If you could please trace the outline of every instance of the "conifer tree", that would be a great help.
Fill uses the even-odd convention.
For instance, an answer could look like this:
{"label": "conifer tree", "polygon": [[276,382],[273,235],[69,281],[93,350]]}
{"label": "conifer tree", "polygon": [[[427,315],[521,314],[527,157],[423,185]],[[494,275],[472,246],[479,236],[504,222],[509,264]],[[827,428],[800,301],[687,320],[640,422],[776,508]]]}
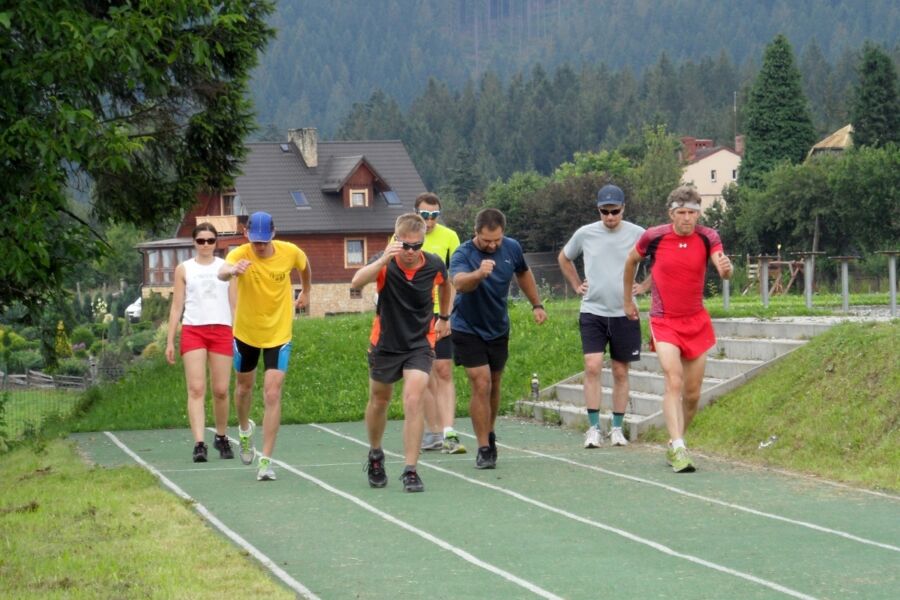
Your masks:
{"label": "conifer tree", "polygon": [[882,147],[891,142],[900,142],[900,100],[897,93],[897,75],[891,58],[877,46],[868,42],[864,47],[862,58],[859,65],[859,82],[855,90],[851,111],[851,120],[853,127],[853,144],[859,146]]}
{"label": "conifer tree", "polygon": [[794,62],[793,51],[786,37],[780,33],[766,48],[761,69],[754,83],[745,109],[746,121],[746,139],[745,154],[741,164],[739,180],[741,184],[758,188],[763,174],[773,169],[783,159],[795,164],[803,160],[815,140],[815,136],[807,100],[802,90],[800,74]]}

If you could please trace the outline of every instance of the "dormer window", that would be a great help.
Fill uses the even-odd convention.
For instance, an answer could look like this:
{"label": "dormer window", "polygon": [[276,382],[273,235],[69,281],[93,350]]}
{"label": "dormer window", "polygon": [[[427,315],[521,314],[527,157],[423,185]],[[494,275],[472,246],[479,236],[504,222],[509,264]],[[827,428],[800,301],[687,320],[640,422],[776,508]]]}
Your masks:
{"label": "dormer window", "polygon": [[364,188],[360,189],[351,189],[349,191],[349,205],[351,208],[358,207],[368,207],[368,189]]}
{"label": "dormer window", "polygon": [[224,216],[235,215],[240,207],[240,197],[234,192],[227,192],[222,194],[221,203],[221,210],[220,214]]}

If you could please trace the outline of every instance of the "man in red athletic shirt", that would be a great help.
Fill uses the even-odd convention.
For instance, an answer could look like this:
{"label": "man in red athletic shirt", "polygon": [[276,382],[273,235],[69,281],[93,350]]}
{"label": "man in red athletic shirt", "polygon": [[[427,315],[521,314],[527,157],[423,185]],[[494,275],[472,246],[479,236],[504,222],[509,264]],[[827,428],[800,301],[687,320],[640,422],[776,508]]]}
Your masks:
{"label": "man in red athletic shirt", "polygon": [[652,281],[652,299],[650,315],[651,344],[658,356],[665,377],[665,391],[663,397],[663,410],[670,439],[667,459],[675,472],[691,472],[696,469],[687,452],[683,437],[687,427],[696,413],[706,361],[706,352],[715,345],[716,339],[710,318],[702,302],[707,261],[711,259],[723,280],[732,276],[732,264],[725,254],[718,233],[713,229],[697,224],[700,214],[700,196],[692,186],[680,186],[670,194],[667,201],[672,223],[653,227],[644,232],[626,259],[623,279],[627,282],[624,307],[626,316],[636,320],[639,314],[630,291],[637,265],[646,257],[650,258]]}

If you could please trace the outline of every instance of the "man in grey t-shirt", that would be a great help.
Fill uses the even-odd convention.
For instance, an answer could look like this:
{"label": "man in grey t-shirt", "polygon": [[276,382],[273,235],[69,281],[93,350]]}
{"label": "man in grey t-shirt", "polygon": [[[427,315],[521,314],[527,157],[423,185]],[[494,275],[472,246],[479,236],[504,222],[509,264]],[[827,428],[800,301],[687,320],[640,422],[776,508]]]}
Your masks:
{"label": "man in grey t-shirt", "polygon": [[[590,427],[586,433],[584,447],[591,448],[600,447],[602,440],[599,419],[602,391],[600,381],[605,348],[609,345],[613,378],[613,410],[610,441],[615,446],[626,446],[627,442],[622,430],[629,394],[628,364],[640,359],[641,334],[639,321],[632,321],[625,316],[623,304],[623,275],[626,256],[644,231],[642,227],[623,220],[625,195],[619,187],[608,184],[598,192],[597,205],[600,219],[577,230],[557,257],[561,271],[573,289],[582,296],[579,320],[585,366],[583,388]],[[581,279],[573,262],[581,254],[584,258],[585,280]],[[633,293],[643,293],[649,288],[650,279],[633,287]]]}

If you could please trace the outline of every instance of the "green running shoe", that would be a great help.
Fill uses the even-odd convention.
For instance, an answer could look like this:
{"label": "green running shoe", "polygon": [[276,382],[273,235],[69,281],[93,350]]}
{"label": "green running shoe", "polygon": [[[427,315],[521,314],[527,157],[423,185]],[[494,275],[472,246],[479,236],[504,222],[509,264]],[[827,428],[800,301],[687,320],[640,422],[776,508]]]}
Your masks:
{"label": "green running shoe", "polygon": [[249,420],[249,430],[245,431],[241,430],[238,426],[239,438],[239,452],[241,460],[244,465],[251,465],[255,457],[255,449],[253,445],[252,438],[253,432],[255,428],[255,424],[253,420]]}
{"label": "green running shoe", "polygon": [[465,454],[467,451],[464,445],[460,441],[457,434],[454,432],[450,432],[443,437],[442,446],[442,453],[449,454]]}
{"label": "green running shoe", "polygon": [[259,459],[259,463],[257,477],[257,481],[272,481],[276,480],[276,476],[274,470],[271,465],[271,459],[263,456]]}
{"label": "green running shoe", "polygon": [[669,446],[666,451],[666,461],[669,466],[673,466],[672,465],[675,460],[675,450],[670,446]]}
{"label": "green running shoe", "polygon": [[673,471],[677,473],[695,472],[695,467],[685,448],[679,448],[674,450],[674,458],[671,463]]}

